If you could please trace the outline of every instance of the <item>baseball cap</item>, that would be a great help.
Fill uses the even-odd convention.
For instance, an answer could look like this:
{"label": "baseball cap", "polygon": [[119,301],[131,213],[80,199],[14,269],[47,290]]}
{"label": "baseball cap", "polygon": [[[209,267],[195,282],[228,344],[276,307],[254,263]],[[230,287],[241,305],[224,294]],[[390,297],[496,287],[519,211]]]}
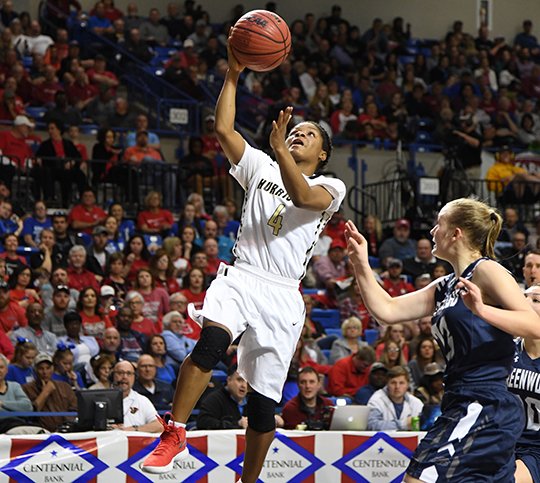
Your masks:
{"label": "baseball cap", "polygon": [[19,115],[15,117],[14,122],[13,121],[14,126],[20,126],[24,125],[29,127],[33,129],[34,125],[30,120],[29,118],[23,115]]}
{"label": "baseball cap", "polygon": [[335,238],[337,239],[333,239],[329,248],[329,250],[336,248],[340,248],[345,249],[347,246],[346,241],[340,238]]}
{"label": "baseball cap", "polygon": [[399,259],[395,258],[388,258],[387,261],[387,267],[389,268],[395,266],[403,267],[403,262]]}
{"label": "baseball cap", "polygon": [[70,295],[70,290],[68,286],[64,285],[57,285],[54,289],[53,294],[55,294],[60,292],[64,292]]}
{"label": "baseball cap", "polygon": [[184,48],[193,47],[195,45],[193,40],[188,38],[184,41],[183,46]]}
{"label": "baseball cap", "polygon": [[215,116],[212,114],[210,114],[206,116],[204,120],[206,121],[204,122],[211,121],[215,121]]}
{"label": "baseball cap", "polygon": [[370,372],[371,373],[377,370],[382,370],[386,372],[388,372],[388,370],[386,366],[383,363],[379,362],[375,362],[371,365]]}
{"label": "baseball cap", "polygon": [[35,358],[34,362],[34,366],[37,367],[40,363],[45,362],[47,362],[52,365],[53,364],[53,360],[51,356],[49,354],[45,353],[39,353]]}
{"label": "baseball cap", "polygon": [[101,297],[102,296],[104,297],[109,296],[113,296],[115,295],[115,291],[113,287],[108,285],[103,285],[100,290]]}
{"label": "baseball cap", "polygon": [[108,233],[105,227],[100,225],[96,226],[95,226],[92,232],[92,235],[100,235],[104,234],[107,235]]}
{"label": "baseball cap", "polygon": [[398,219],[395,223],[395,228],[399,228],[403,227],[410,228],[410,223],[407,219],[401,218],[403,219]]}
{"label": "baseball cap", "polygon": [[427,364],[424,371],[424,375],[431,376],[444,373],[443,369],[437,362],[434,362]]}

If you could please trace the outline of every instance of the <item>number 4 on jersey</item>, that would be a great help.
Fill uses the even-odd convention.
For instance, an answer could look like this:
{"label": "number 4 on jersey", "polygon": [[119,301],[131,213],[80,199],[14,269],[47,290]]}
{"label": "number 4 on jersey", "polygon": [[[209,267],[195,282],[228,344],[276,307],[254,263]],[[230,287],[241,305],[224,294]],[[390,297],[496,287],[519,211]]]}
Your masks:
{"label": "number 4 on jersey", "polygon": [[283,217],[282,212],[285,208],[285,204],[280,204],[276,209],[270,218],[267,222],[267,225],[273,228],[273,235],[276,236],[278,235],[282,227]]}

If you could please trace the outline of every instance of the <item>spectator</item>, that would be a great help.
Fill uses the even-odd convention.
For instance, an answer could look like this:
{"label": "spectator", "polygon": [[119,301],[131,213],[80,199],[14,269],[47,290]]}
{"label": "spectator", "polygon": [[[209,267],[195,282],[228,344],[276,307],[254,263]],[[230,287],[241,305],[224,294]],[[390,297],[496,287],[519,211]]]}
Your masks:
{"label": "spectator", "polygon": [[189,140],[188,150],[188,154],[179,160],[179,169],[186,180],[187,186],[190,191],[195,191],[202,195],[204,187],[210,187],[214,172],[213,161],[208,157],[203,154],[203,140],[199,137],[192,136]]}
{"label": "spectator", "polygon": [[0,202],[0,236],[5,236],[9,234],[13,235],[17,238],[23,230],[23,222],[18,215],[13,213],[12,205],[10,201],[6,200]]}
{"label": "spectator", "polygon": [[153,132],[148,131],[148,125],[149,125],[148,118],[147,114],[139,114],[136,118],[134,131],[129,131],[126,138],[125,143],[125,147],[131,147],[136,145],[136,137],[138,132],[143,131],[147,131],[148,133],[148,146],[159,151],[161,147],[160,142],[158,135]]}
{"label": "spectator", "polygon": [[403,356],[402,350],[397,343],[391,340],[389,340],[384,343],[383,350],[379,358],[379,362],[382,362],[385,366],[389,370],[397,366],[406,367],[407,362]]}
{"label": "spectator", "polygon": [[124,418],[123,424],[113,425],[114,428],[126,431],[137,431],[154,433],[158,433],[162,431],[162,427],[156,416],[156,409],[150,401],[132,389],[135,382],[135,369],[132,363],[127,361],[120,361],[114,366],[113,375],[113,379],[114,385],[122,391],[123,396]]}
{"label": "spectator", "polygon": [[22,235],[26,245],[32,247],[37,248],[40,241],[40,233],[45,228],[52,228],[52,220],[47,214],[47,207],[43,201],[36,201],[34,204],[34,210],[32,215],[25,218],[23,225]]}
{"label": "spectator", "polygon": [[523,283],[523,269],[526,255],[529,250],[527,243],[527,237],[525,233],[517,231],[512,236],[511,246],[500,250],[501,263],[515,278],[518,283]]}
{"label": "spectator", "polygon": [[218,255],[219,253],[218,241],[214,238],[206,238],[203,244],[203,250],[207,257],[207,263],[205,271],[205,274],[212,279],[217,275],[219,268],[222,264],[228,264],[225,261],[220,259]]}
{"label": "spectator", "polygon": [[150,260],[149,267],[155,280],[156,286],[162,288],[170,295],[180,291],[180,287],[175,276],[176,271],[171,259],[164,248],[158,248]]}
{"label": "spectator", "polygon": [[[33,409],[30,401],[22,389],[20,383],[13,381],[7,381],[6,377],[8,370],[8,359],[4,354],[0,354],[0,407],[2,411],[13,412],[29,412]],[[21,419],[21,424],[26,424]],[[12,418],[18,420],[20,418]]]}
{"label": "spectator", "polygon": [[53,214],[52,218],[53,232],[55,240],[55,245],[57,248],[60,255],[59,259],[57,262],[58,266],[67,267],[67,262],[69,251],[74,245],[78,243],[76,236],[69,232],[68,216],[62,211],[58,211]]}
{"label": "spectator", "polygon": [[150,191],[145,198],[146,209],[138,214],[137,219],[137,228],[144,233],[151,234],[160,234],[166,237],[173,224],[173,217],[170,211],[162,208],[162,195],[156,191]]}
{"label": "spectator", "polygon": [[325,288],[333,293],[337,280],[346,277],[346,272],[345,265],[346,245],[344,239],[333,239],[329,248],[327,256],[321,256],[313,263],[313,268],[317,278],[317,285],[322,288]]}
{"label": "spectator", "polygon": [[94,145],[92,151],[92,159],[99,162],[92,163],[92,184],[95,188],[102,182],[108,179],[115,181],[120,181],[119,175],[123,168],[120,164],[120,160],[122,149],[115,144],[116,141],[114,131],[109,128],[99,128],[97,135],[97,141]]}
{"label": "spectator", "polygon": [[167,4],[167,14],[160,21],[167,29],[168,35],[171,40],[179,40],[182,27],[182,18],[177,3],[171,2]]}
{"label": "spectator", "polygon": [[167,357],[166,361],[178,369],[184,360],[194,347],[196,342],[195,340],[184,335],[185,325],[184,318],[180,312],[175,310],[166,314],[163,318],[163,327],[164,329],[162,335],[165,341],[167,349]]}
{"label": "spectator", "polygon": [[14,300],[9,300],[9,289],[8,285],[4,280],[0,279],[0,327],[6,335],[11,335],[12,331],[24,326],[28,325],[24,309]]}
{"label": "spectator", "polygon": [[520,202],[531,203],[535,201],[540,189],[540,177],[534,173],[528,173],[526,169],[515,165],[515,156],[510,147],[506,145],[501,147],[500,151],[495,156],[495,162],[489,169],[486,174],[486,179],[488,183],[488,189],[494,192],[507,203]]}
{"label": "spectator", "polygon": [[118,254],[122,255],[121,262],[122,260],[122,267],[123,269],[124,259],[122,253],[126,245],[126,240],[123,236],[119,229],[117,220],[114,216],[108,215],[104,222],[104,226],[107,232],[107,240],[105,248],[109,255]]}
{"label": "spectator", "polygon": [[99,54],[94,59],[94,64],[93,68],[88,70],[87,74],[89,82],[96,87],[96,93],[101,88],[110,89],[113,96],[116,88],[119,86],[119,81],[116,75],[111,71],[106,69],[107,65],[107,60],[103,55]]}
{"label": "spectator", "polygon": [[15,269],[9,277],[8,283],[10,287],[10,299],[19,303],[20,306],[25,309],[32,303],[36,303],[41,304],[41,299],[37,291],[33,288],[32,273],[31,269],[27,266],[21,265]]}
{"label": "spectator", "polygon": [[[5,259],[6,269],[7,275],[11,275],[17,268],[23,267],[27,265],[25,258],[17,254],[18,242],[17,234],[9,233],[4,236],[4,252],[0,254],[0,258]],[[0,204],[0,211],[7,204],[5,201]]]}
{"label": "spectator", "polygon": [[[181,292],[188,299],[188,303],[194,303],[194,310],[201,310],[206,292],[207,285],[205,279],[205,274],[203,270],[199,268],[193,267],[185,278],[183,288]],[[186,322],[192,330],[187,336],[196,340],[199,338],[201,329],[200,325],[188,317]]]}
{"label": "spectator", "polygon": [[105,227],[101,225],[98,225],[93,228],[92,235],[92,243],[87,247],[86,266],[88,269],[102,280],[106,273],[106,269],[108,265],[110,256],[106,248],[109,240],[108,237],[108,233]]}
{"label": "spectator", "polygon": [[82,326],[82,319],[78,312],[71,311],[64,314],[63,321],[66,335],[58,337],[58,341],[68,345],[73,345],[74,347],[72,351],[74,358],[74,364],[77,366],[86,364],[99,353],[99,346],[97,341],[94,336],[83,335]]}
{"label": "spectator", "polygon": [[332,344],[330,355],[330,363],[332,364],[343,358],[356,353],[360,348],[369,345],[364,341],[362,339],[362,322],[356,317],[351,317],[345,320],[344,320],[341,326],[342,333],[342,337],[335,340]]}
{"label": "spectator", "polygon": [[141,235],[133,235],[129,240],[124,250],[124,254],[126,259],[125,275],[129,283],[134,282],[137,273],[140,269],[149,267],[150,252],[149,252],[144,239]]}
{"label": "spectator", "polygon": [[156,369],[156,378],[161,381],[173,386],[175,386],[176,377],[176,373],[173,365],[166,362],[167,348],[165,338],[160,334],[155,334],[149,337],[146,348],[146,353],[153,357]]}
{"label": "spectator", "polygon": [[105,6],[104,2],[100,1],[95,4],[93,14],[89,18],[87,28],[94,33],[99,36],[104,36],[112,34],[114,30],[111,21],[107,18],[106,13]]}
{"label": "spectator", "polygon": [[383,264],[388,257],[397,258],[401,260],[414,257],[416,253],[416,242],[410,238],[410,222],[405,219],[400,219],[395,222],[393,233],[393,237],[386,239],[381,245],[379,251],[379,257]]}
{"label": "spectator", "polygon": [[426,238],[421,238],[417,241],[416,248],[416,253],[414,257],[403,259],[403,274],[411,276],[414,280],[420,275],[426,273],[431,273],[437,260],[432,254],[432,244],[430,240]]}
{"label": "spectator", "polygon": [[47,127],[49,135],[49,139],[41,143],[36,153],[39,163],[33,166],[32,173],[34,180],[33,189],[35,198],[40,199],[41,190],[46,200],[52,199],[54,194],[54,182],[59,180],[60,186],[62,206],[67,206],[71,203],[72,189],[72,184],[76,182],[80,196],[82,196],[86,182],[86,177],[80,168],[80,153],[71,141],[63,138],[63,125],[57,121],[50,121]]}
{"label": "spectator", "polygon": [[109,215],[113,216],[116,218],[118,225],[118,229],[123,239],[127,241],[135,234],[135,225],[133,221],[125,218],[125,215],[123,207],[120,203],[112,203],[109,208]]}
{"label": "spectator", "polygon": [[[51,355],[44,353],[40,353],[35,357],[34,365],[36,372],[36,380],[23,385],[23,389],[33,405],[35,411],[42,412],[65,412],[77,410],[77,402],[75,394],[72,388],[65,382],[53,380],[53,361]],[[61,424],[72,419],[62,416],[46,416],[38,419],[40,425],[52,432],[56,431]]]}
{"label": "spectator", "polygon": [[149,319],[154,323],[156,328],[155,333],[161,333],[162,329],[161,322],[163,315],[169,311],[169,298],[167,292],[162,288],[156,287],[154,279],[150,270],[146,268],[142,268],[137,273],[134,285],[135,290],[143,296],[145,302],[143,308],[144,316]]}
{"label": "spectator", "polygon": [[442,367],[436,362],[432,362],[425,367],[424,374],[414,394],[424,405],[441,405],[444,393],[443,375],[444,371]]}
{"label": "spectator", "polygon": [[143,62],[148,62],[152,59],[153,55],[152,51],[148,44],[141,36],[140,29],[135,27],[125,29],[129,32],[128,40],[127,40],[125,45],[126,51]]}
{"label": "spectator", "polygon": [[505,208],[503,213],[504,217],[503,226],[501,233],[498,238],[498,241],[511,242],[513,236],[517,231],[524,233],[528,236],[529,232],[524,223],[520,219],[518,212],[515,208]]}
{"label": "spectator", "polygon": [[330,419],[333,405],[332,401],[327,398],[320,396],[322,384],[321,377],[316,370],[308,366],[299,370],[297,382],[299,390],[298,394],[287,402],[283,408],[281,415],[284,421],[284,429],[296,429],[299,424],[305,424],[307,430],[325,430],[329,429]]}
{"label": "spectator", "polygon": [[11,381],[18,382],[21,386],[27,383],[32,382],[35,378],[35,374],[33,368],[35,358],[38,352],[36,346],[31,342],[26,339],[22,338],[17,341],[15,348],[15,353],[8,367],[8,372],[6,376],[6,380]]}
{"label": "spectator", "polygon": [[75,66],[72,61],[73,73],[71,77],[66,74],[64,82],[66,94],[69,104],[82,112],[97,98],[99,92],[95,85],[91,84],[84,68],[75,64]]}
{"label": "spectator", "polygon": [[28,34],[26,38],[26,43],[28,51],[32,54],[39,54],[45,56],[47,50],[50,46],[54,44],[53,40],[50,36],[42,34],[41,30],[41,26],[37,20],[33,20],[30,24],[30,28]]}
{"label": "spectator", "polygon": [[131,129],[135,123],[135,115],[126,97],[121,96],[117,96],[114,103],[114,109],[112,113],[108,115],[108,126],[115,128],[127,129]]}
{"label": "spectator", "polygon": [[0,179],[6,183],[7,187],[11,189],[12,180],[17,172],[25,173],[27,169],[27,160],[33,157],[33,153],[29,144],[30,142],[29,134],[34,125],[25,115],[19,115],[14,118],[12,128],[9,130],[0,131],[0,149],[3,155],[10,158],[11,162],[3,165],[0,171]]}
{"label": "spectator", "polygon": [[532,55],[538,55],[538,42],[536,37],[531,33],[533,25],[531,20],[523,20],[523,30],[521,33],[517,34],[514,40],[514,45],[523,48],[531,49]]}
{"label": "spectator", "polygon": [[228,372],[227,382],[225,386],[207,394],[200,403],[199,414],[197,418],[197,429],[204,430],[247,428],[247,418],[244,414],[248,386],[246,382],[233,366]]}
{"label": "spectator", "polygon": [[77,231],[81,231],[90,235],[92,232],[94,227],[98,225],[102,225],[107,215],[105,211],[96,204],[96,197],[92,189],[86,187],[81,194],[81,203],[74,206],[69,214],[68,221],[72,228]]}
{"label": "spectator", "polygon": [[402,260],[390,257],[386,259],[387,275],[382,277],[384,290],[385,289],[393,298],[403,294],[413,292],[415,289],[413,285],[407,281],[407,275],[402,275],[403,265]]}
{"label": "spectator", "polygon": [[163,242],[163,248],[168,256],[173,267],[176,278],[177,284],[181,283],[182,278],[186,275],[189,264],[189,261],[183,257],[183,248],[181,239],[175,236],[176,237],[168,236]]}
{"label": "spectator", "polygon": [[216,239],[218,246],[218,250],[217,257],[230,265],[234,259],[232,252],[237,234],[233,235],[230,231],[228,236],[224,234],[219,234],[218,223],[211,219],[206,221],[204,228],[204,239]]}
{"label": "spectator", "polygon": [[75,245],[69,250],[68,261],[68,265],[67,269],[68,279],[67,283],[70,289],[74,289],[80,292],[85,288],[90,287],[97,291],[99,287],[99,284],[95,275],[85,268],[86,256],[86,251],[84,247],[80,245]]}
{"label": "spectator", "polygon": [[157,410],[167,410],[171,408],[173,396],[173,387],[167,382],[161,380],[156,377],[156,364],[151,355],[142,354],[137,361],[137,379],[133,387],[134,391],[143,396],[149,399]]}
{"label": "spectator", "polygon": [[[113,327],[105,329],[105,333],[103,338],[103,342],[100,350],[100,354],[107,354],[115,358],[115,360],[119,360],[123,359],[128,360],[128,357],[125,357],[125,354],[121,351],[122,341],[119,331]],[[118,315],[117,317],[117,324],[118,322]]]}
{"label": "spectator", "polygon": [[93,373],[97,379],[97,382],[92,385],[88,388],[89,390],[102,389],[108,389],[112,388],[111,376],[113,367],[117,360],[113,356],[106,354],[96,354],[90,361]]}
{"label": "spectator", "polygon": [[159,10],[156,8],[150,8],[149,15],[147,20],[142,22],[140,26],[140,33],[142,38],[151,46],[167,46],[169,39],[167,28],[159,21],[161,20]]}
{"label": "spectator", "polygon": [[74,356],[70,348],[70,346],[60,342],[56,351],[53,356],[54,374],[53,372],[52,380],[57,381],[62,381],[66,383],[74,390],[79,390],[86,387],[79,372],[75,372],[73,367],[74,365]]}
{"label": "spectator", "polygon": [[116,320],[118,330],[117,332],[119,345],[118,349],[123,359],[133,362],[136,362],[140,356],[144,353],[144,347],[146,347],[147,339],[144,334],[132,328],[132,324],[134,319],[134,311],[133,307],[136,305],[140,305],[141,300],[131,299],[133,300],[128,301],[126,306],[121,307],[118,312]]}
{"label": "spectator", "polygon": [[365,347],[360,347],[356,353],[341,359],[333,365],[328,375],[328,392],[334,396],[344,396],[352,398],[361,387],[368,383],[369,371],[368,369],[375,360],[375,353],[369,345]]}
{"label": "spectator", "polygon": [[43,122],[47,123],[53,121],[64,123],[70,126],[77,126],[83,123],[83,119],[80,110],[68,104],[68,99],[65,90],[58,90],[54,96],[54,105],[48,110],[43,119]]}
{"label": "spectator", "polygon": [[380,362],[376,362],[371,365],[369,373],[369,383],[360,388],[356,393],[354,399],[354,403],[362,405],[367,405],[370,398],[376,391],[386,386],[388,375],[388,370],[384,364]]}
{"label": "spectator", "polygon": [[[41,285],[40,291],[46,310],[54,305],[52,300],[54,289],[59,286],[68,286],[69,277],[66,268],[58,267],[53,269],[50,279],[50,283]],[[75,309],[79,295],[79,291],[68,287],[69,293],[69,299],[68,308],[70,311]]]}
{"label": "spectator", "polygon": [[406,361],[410,360],[409,359],[409,349],[406,343],[404,335],[405,332],[403,324],[393,324],[387,326],[384,334],[382,338],[376,344],[376,355],[379,360],[385,348],[386,341],[393,341],[401,350]]}
{"label": "spectator", "polygon": [[31,303],[26,309],[26,317],[28,322],[27,326],[16,329],[11,335],[11,339],[14,344],[16,344],[19,338],[24,339],[33,343],[39,352],[51,355],[55,352],[57,344],[57,338],[51,331],[43,330],[41,325],[44,317],[43,307],[38,303]]}
{"label": "spectator", "polygon": [[143,18],[138,15],[138,7],[136,2],[129,2],[127,6],[127,14],[123,17],[125,24],[125,28],[127,32],[134,28],[138,29],[143,21]]}
{"label": "spectator", "polygon": [[368,429],[372,431],[389,430],[411,430],[411,421],[412,417],[419,417],[423,407],[423,403],[419,399],[412,395],[407,393],[409,382],[408,372],[402,367],[395,367],[388,372],[388,381],[385,387],[375,392],[368,402],[368,406],[370,409],[368,420]]}
{"label": "spectator", "polygon": [[94,336],[100,343],[102,341],[104,334],[106,328],[113,327],[113,325],[108,316],[103,313],[99,299],[98,290],[92,287],[86,287],[81,290],[77,305],[77,309],[82,320],[82,327],[84,335]]}

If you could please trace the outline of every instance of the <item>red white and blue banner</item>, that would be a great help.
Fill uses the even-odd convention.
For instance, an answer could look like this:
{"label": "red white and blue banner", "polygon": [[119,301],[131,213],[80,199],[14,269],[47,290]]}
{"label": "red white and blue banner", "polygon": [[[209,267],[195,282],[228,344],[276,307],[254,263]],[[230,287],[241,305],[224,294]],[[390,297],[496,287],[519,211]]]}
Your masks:
{"label": "red white and blue banner", "polygon": [[[188,433],[189,457],[176,465],[169,474],[152,475],[141,472],[139,465],[158,442],[153,434],[120,431],[22,436],[0,436],[0,483],[50,483],[54,482],[97,483],[183,482],[188,483],[235,483],[241,472],[245,448],[244,431],[220,431],[194,431]],[[413,452],[424,433],[408,432],[339,432],[279,431],[270,448],[259,481],[266,483],[345,483],[354,482],[377,483],[400,482]]]}

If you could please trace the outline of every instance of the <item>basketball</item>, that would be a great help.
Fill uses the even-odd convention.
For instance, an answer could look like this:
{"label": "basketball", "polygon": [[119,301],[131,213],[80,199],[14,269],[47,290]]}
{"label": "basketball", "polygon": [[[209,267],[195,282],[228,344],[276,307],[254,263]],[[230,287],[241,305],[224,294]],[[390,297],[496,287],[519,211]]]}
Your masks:
{"label": "basketball", "polygon": [[241,64],[254,71],[263,72],[271,70],[279,66],[288,56],[291,46],[291,35],[287,23],[279,16],[272,12],[264,10],[253,10],[242,16],[233,26],[230,38],[231,49],[235,57]]}

